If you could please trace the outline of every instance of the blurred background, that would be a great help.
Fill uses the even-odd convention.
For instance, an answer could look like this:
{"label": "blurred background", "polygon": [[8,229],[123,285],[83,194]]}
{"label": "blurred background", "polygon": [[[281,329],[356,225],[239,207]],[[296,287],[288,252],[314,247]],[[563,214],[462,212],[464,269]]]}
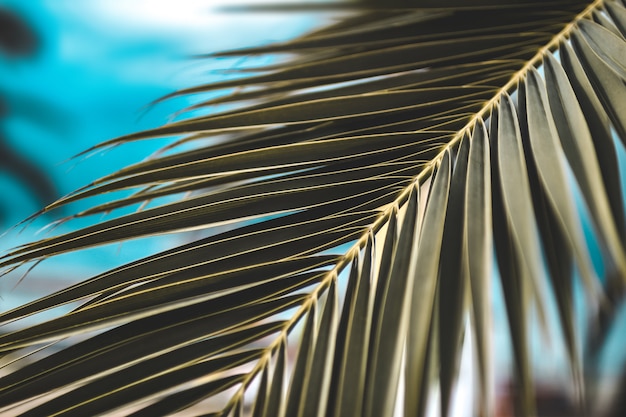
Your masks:
{"label": "blurred background", "polygon": [[[0,251],[4,253],[19,244],[46,236],[45,226],[67,213],[59,212],[41,217],[22,231],[12,227],[52,201],[98,178],[133,162],[141,161],[166,144],[164,140],[148,140],[89,156],[73,158],[77,154],[100,142],[125,134],[159,126],[173,119],[176,113],[200,98],[196,97],[175,98],[150,106],[151,102],[179,89],[233,76],[228,69],[262,63],[269,59],[198,59],[199,55],[221,50],[261,44],[288,39],[325,22],[321,15],[264,14],[262,19],[243,13],[220,13],[218,7],[235,2],[184,0],[126,0],[122,1],[92,0],[86,2],[71,0],[0,0],[0,234]],[[26,280],[17,285],[22,275],[13,274],[9,279],[0,280],[0,309],[5,310],[81,278],[180,243],[168,236],[129,243],[117,248],[98,248],[45,261],[45,268],[35,268]],[[97,199],[74,205],[71,211],[84,209]],[[62,224],[55,232],[64,231]]]}

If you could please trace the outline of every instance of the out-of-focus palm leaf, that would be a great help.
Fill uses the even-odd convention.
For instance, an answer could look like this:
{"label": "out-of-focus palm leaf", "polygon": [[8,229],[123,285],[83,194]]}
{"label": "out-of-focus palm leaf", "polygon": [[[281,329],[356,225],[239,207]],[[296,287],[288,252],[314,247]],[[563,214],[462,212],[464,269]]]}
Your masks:
{"label": "out-of-focus palm leaf", "polygon": [[[443,413],[449,415],[465,332],[475,341],[479,395],[475,414],[494,416],[490,297],[492,253],[496,256],[513,343],[515,375],[521,389],[517,408],[523,415],[535,413],[530,337],[530,313],[537,311],[543,326],[548,326],[548,282],[553,286],[575,386],[583,393],[581,344],[574,313],[575,270],[582,276],[589,304],[608,312],[626,282],[625,224],[615,138],[626,144],[626,72],[624,32],[626,9],[619,1],[442,1],[349,2],[335,5],[299,5],[291,11],[340,8],[345,18],[336,24],[288,42],[217,55],[295,54],[290,60],[237,79],[192,88],[177,93],[223,92],[193,108],[255,100],[250,106],[186,120],[109,141],[95,148],[164,136],[180,136],[166,155],[146,160],[104,177],[47,207],[44,212],[95,196],[127,189],[135,194],[113,198],[73,217],[112,212],[114,218],[75,231],[27,244],[0,258],[0,267],[9,268],[71,251],[150,235],[204,229],[231,222],[233,228],[106,272],[0,315],[0,322],[12,322],[67,303],[83,302],[69,314],[0,336],[0,350],[9,353],[68,338],[70,346],[29,363],[29,355],[11,364],[11,372],[0,379],[0,407],[27,415],[98,415],[114,410],[148,416],[173,413],[201,402],[207,415],[240,415],[251,397],[253,416],[391,415],[395,409],[412,416],[424,413],[434,384],[439,381]],[[602,252],[607,277],[596,276],[575,199],[586,205]],[[304,325],[293,370],[285,364],[297,324]],[[116,209],[155,200],[155,207],[119,216]],[[159,199],[185,192],[195,193],[178,201]],[[175,151],[180,143],[198,144],[195,148]],[[37,406],[29,400],[41,397],[47,401]],[[397,404],[399,390],[404,391],[403,404]]]}
{"label": "out-of-focus palm leaf", "polygon": [[[43,205],[51,203],[59,197],[56,187],[43,169],[13,149],[8,143],[2,131],[0,135],[0,168],[14,176],[31,190],[39,203]],[[38,36],[30,26],[19,16],[10,10],[0,7],[0,53],[12,58],[28,56],[36,52],[39,42]],[[22,112],[29,116],[43,116],[44,121],[58,126],[58,119],[61,114],[36,98],[31,98],[22,92],[13,97],[3,90],[0,95],[0,116],[16,111],[15,107],[21,107],[15,103],[21,101],[28,104]]]}
{"label": "out-of-focus palm leaf", "polygon": [[0,52],[10,55],[27,55],[33,53],[37,47],[39,42],[38,36],[34,33],[31,27],[19,16],[10,10],[1,7],[0,12]]}

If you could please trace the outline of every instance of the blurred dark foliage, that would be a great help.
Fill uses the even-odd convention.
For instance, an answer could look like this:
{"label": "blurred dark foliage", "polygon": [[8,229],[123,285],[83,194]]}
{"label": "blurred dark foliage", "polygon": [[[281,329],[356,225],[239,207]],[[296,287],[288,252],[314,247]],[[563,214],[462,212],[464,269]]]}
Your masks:
{"label": "blurred dark foliage", "polygon": [[[58,195],[53,183],[45,172],[26,157],[21,155],[10,147],[3,132],[0,131],[0,170],[10,173],[25,185],[35,196],[39,204],[44,205],[56,199]],[[0,8],[0,52],[10,58],[15,58],[31,56],[37,52],[41,43],[35,31],[22,19],[12,11]],[[2,91],[0,89],[0,118],[7,116],[11,111],[11,104],[6,100]],[[2,214],[7,210],[0,206],[0,221],[2,221]],[[18,138],[22,141],[26,138]],[[6,204],[7,200],[1,203]]]}
{"label": "blurred dark foliage", "polygon": [[39,41],[34,31],[21,18],[11,11],[0,8],[0,50],[5,54],[11,56],[20,56],[33,54],[39,45]]}

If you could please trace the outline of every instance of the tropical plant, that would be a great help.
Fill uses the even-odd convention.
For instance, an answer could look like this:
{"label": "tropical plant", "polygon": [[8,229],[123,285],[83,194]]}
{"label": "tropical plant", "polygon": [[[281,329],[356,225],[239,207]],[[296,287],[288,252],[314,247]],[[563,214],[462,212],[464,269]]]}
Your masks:
{"label": "tropical plant", "polygon": [[[112,211],[113,219],[21,246],[0,260],[6,270],[92,246],[184,230],[208,229],[208,236],[103,273],[0,315],[5,324],[69,303],[83,303],[67,314],[0,335],[0,349],[14,359],[0,382],[0,405],[7,414],[30,416],[91,416],[114,412],[150,416],[174,413],[200,403],[205,416],[358,416],[423,415],[434,387],[439,387],[442,415],[448,415],[464,339],[474,343],[476,371],[476,415],[494,416],[491,289],[494,277],[500,277],[512,341],[519,415],[535,415],[534,382],[529,344],[531,311],[545,323],[552,287],[580,408],[594,413],[594,391],[584,389],[589,359],[597,349],[583,347],[574,292],[581,285],[589,312],[605,326],[592,325],[600,342],[620,301],[626,278],[626,231],[617,150],[626,140],[626,7],[618,0],[526,0],[387,0],[323,5],[341,10],[343,18],[333,25],[286,43],[216,54],[222,56],[286,53],[290,58],[249,76],[202,86],[175,93],[224,92],[195,107],[244,102],[232,110],[176,122],[97,145],[97,149],[163,136],[178,136],[167,153],[115,172],[44,208],[44,212],[87,198],[124,190],[135,190],[74,215],[73,219]],[[601,274],[595,270],[589,248],[594,240],[601,250]],[[114,215],[122,208],[152,201],[154,205],[130,214]],[[293,346],[298,346],[292,368],[285,363]],[[591,223],[594,237],[585,237],[583,218]],[[212,227],[229,223],[229,229],[211,234]],[[294,9],[323,7],[297,4]],[[63,339],[63,349],[50,350]]]}

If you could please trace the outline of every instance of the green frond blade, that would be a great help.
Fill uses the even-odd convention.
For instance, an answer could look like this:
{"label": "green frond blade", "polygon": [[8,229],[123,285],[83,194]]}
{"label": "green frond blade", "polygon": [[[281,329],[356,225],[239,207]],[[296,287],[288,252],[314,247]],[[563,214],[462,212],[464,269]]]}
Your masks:
{"label": "green frond blade", "polygon": [[[160,153],[96,180],[41,210],[40,214],[65,209],[71,214],[61,221],[64,231],[24,245],[0,257],[0,267],[5,272],[67,253],[127,240],[190,231],[203,234],[195,240],[96,275],[0,314],[0,323],[9,330],[0,334],[0,351],[8,355],[6,371],[0,378],[0,413],[32,415],[95,415],[116,412],[134,415],[167,415],[198,405],[204,415],[225,417],[346,416],[424,415],[432,393],[440,387],[442,415],[452,415],[452,399],[466,333],[474,342],[475,402],[471,412],[488,417],[496,412],[495,386],[501,376],[494,366],[492,280],[499,274],[510,333],[517,415],[535,415],[538,384],[533,344],[536,320],[546,336],[563,337],[579,408],[594,413],[594,391],[585,386],[622,300],[626,275],[626,220],[616,140],[626,144],[626,7],[615,0],[452,0],[384,3],[363,0],[349,4],[293,4],[291,12],[324,8],[344,13],[335,23],[284,43],[213,53],[212,57],[289,54],[267,66],[236,69],[228,80],[181,90],[168,96],[210,92],[187,110],[208,112],[202,116],[187,116],[159,128],[112,139],[85,152],[163,136],[175,136]],[[600,246],[603,276],[595,277],[591,239]],[[586,233],[577,204],[587,206],[593,231]],[[48,319],[47,314],[72,303],[81,303],[71,311]],[[586,286],[585,300],[576,299],[579,272]],[[581,330],[581,312],[600,324]],[[109,216],[86,227],[77,226],[101,213]],[[294,365],[289,364],[291,347],[296,352]],[[212,114],[217,104],[228,107]]]}

